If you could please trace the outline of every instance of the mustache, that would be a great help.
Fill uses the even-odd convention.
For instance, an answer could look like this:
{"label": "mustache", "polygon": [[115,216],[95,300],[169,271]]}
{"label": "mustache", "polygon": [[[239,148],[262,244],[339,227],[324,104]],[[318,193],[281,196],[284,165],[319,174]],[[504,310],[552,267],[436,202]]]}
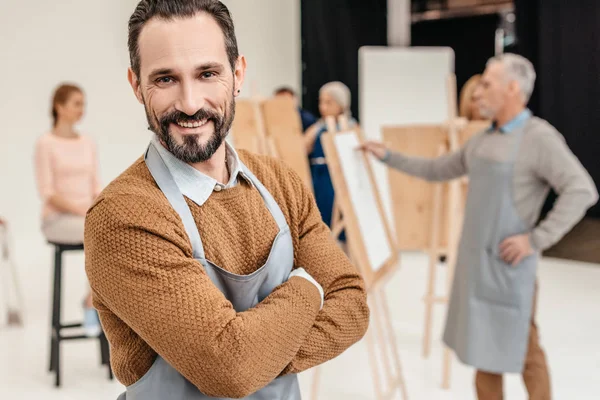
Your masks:
{"label": "mustache", "polygon": [[202,108],[192,115],[191,116],[183,112],[175,110],[160,117],[159,122],[162,128],[166,131],[171,123],[175,124],[178,122],[195,122],[204,120],[211,121],[211,120],[216,123],[220,122],[224,117],[213,110]]}

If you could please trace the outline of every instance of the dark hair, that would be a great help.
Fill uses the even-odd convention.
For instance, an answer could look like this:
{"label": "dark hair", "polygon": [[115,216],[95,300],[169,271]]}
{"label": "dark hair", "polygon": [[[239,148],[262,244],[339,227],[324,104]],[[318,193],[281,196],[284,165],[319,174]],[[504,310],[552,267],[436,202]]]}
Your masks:
{"label": "dark hair", "polygon": [[138,41],[142,29],[149,20],[156,17],[168,21],[177,18],[190,18],[201,12],[211,15],[219,25],[223,31],[228,59],[233,71],[239,55],[234,26],[229,10],[221,1],[215,0],[142,0],[138,4],[130,18],[129,23],[129,30],[128,45],[130,57],[131,67],[138,78],[140,77],[140,64],[139,45]]}
{"label": "dark hair", "polygon": [[61,84],[55,91],[53,97],[51,111],[51,115],[53,119],[53,126],[56,126],[58,118],[58,115],[56,107],[58,105],[64,105],[69,99],[72,93],[78,92],[79,93],[83,93],[81,88],[73,84]]}
{"label": "dark hair", "polygon": [[276,89],[274,93],[276,95],[285,94],[289,94],[293,96],[296,96],[296,94],[292,88],[285,86],[284,86]]}

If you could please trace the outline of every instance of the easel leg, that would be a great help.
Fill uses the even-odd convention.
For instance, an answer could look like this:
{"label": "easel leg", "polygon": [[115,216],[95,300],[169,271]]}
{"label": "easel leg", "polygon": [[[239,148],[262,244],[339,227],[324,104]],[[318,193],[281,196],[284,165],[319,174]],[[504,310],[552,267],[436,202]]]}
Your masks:
{"label": "easel leg", "polygon": [[444,349],[443,366],[443,373],[442,388],[445,389],[450,389],[451,367],[452,355],[451,351],[447,348]]}
{"label": "easel leg", "polygon": [[[460,222],[462,218],[463,207],[460,206],[461,200],[461,185],[460,181],[455,181],[450,183],[450,195],[449,208],[450,212],[449,229],[449,241],[447,281],[446,283],[448,296],[450,297],[452,289],[452,283],[456,267],[458,252],[458,239],[461,229]],[[442,389],[450,389],[450,379],[452,360],[452,352],[446,347],[444,351],[443,362]]]}
{"label": "easel leg", "polygon": [[372,375],[374,387],[375,389],[376,399],[383,400],[383,395],[381,385],[381,383],[379,379],[378,362],[376,355],[376,347],[373,330],[376,326],[370,326],[367,331],[366,335],[367,349],[369,356],[369,361],[371,368]]}
{"label": "easel leg", "polygon": [[403,399],[406,400],[408,399],[408,395],[405,381],[404,376],[401,365],[400,358],[396,342],[396,338],[390,318],[391,316],[385,293],[381,292],[379,294],[381,298],[380,300],[382,306],[388,332],[388,339],[391,347],[391,351],[397,376],[396,377],[396,381],[400,389]]}
{"label": "easel leg", "polygon": [[[429,259],[429,269],[428,274],[429,276],[425,301],[426,302],[425,313],[423,344],[423,357],[428,359],[431,349],[432,324],[433,312],[433,306],[437,303],[435,293],[436,274],[440,243],[440,227],[442,220],[442,211],[443,203],[442,199],[443,193],[443,184],[439,183],[434,186],[432,201],[432,212]],[[438,151],[438,156],[441,156],[445,151],[443,145]]]}
{"label": "easel leg", "polygon": [[321,370],[320,366],[318,366],[313,369],[314,370],[312,383],[311,390],[311,398],[312,400],[316,400],[318,397],[318,393],[320,384],[320,380]]}
{"label": "easel leg", "polygon": [[[382,307],[383,293],[379,293],[372,293],[373,305],[372,315],[374,316],[375,324],[377,332],[377,339],[382,347],[381,356],[383,360],[383,365],[386,375],[388,383],[392,384],[395,380],[391,364],[389,358],[390,353],[387,348],[388,338],[386,338],[386,330],[387,329],[389,331],[390,325],[389,316]],[[387,325],[385,330],[382,324],[382,318]],[[391,337],[389,337],[389,342],[392,342]],[[389,336],[392,332],[387,332]]]}
{"label": "easel leg", "polygon": [[429,358],[431,347],[431,338],[432,322],[435,293],[435,286],[437,263],[437,252],[432,250],[429,254],[429,269],[428,273],[429,277],[425,300],[425,321],[423,341],[423,358]]}

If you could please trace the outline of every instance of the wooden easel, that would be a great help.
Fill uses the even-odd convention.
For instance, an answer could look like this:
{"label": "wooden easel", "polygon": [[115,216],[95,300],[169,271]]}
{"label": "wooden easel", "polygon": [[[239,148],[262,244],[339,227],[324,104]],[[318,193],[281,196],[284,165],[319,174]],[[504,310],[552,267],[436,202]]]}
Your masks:
{"label": "wooden easel", "polygon": [[[348,254],[365,280],[373,317],[373,322],[365,335],[375,393],[378,400],[385,400],[393,398],[399,389],[403,399],[408,399],[406,387],[386,296],[383,290],[384,285],[398,268],[398,253],[392,237],[391,230],[385,217],[385,212],[376,185],[373,173],[366,155],[362,155],[376,204],[377,211],[381,218],[390,251],[390,257],[379,267],[371,265],[359,223],[358,217],[354,208],[335,143],[335,136],[341,133],[353,133],[358,136],[358,141],[362,143],[362,136],[359,128],[349,129],[347,118],[340,118],[339,123],[342,132],[337,132],[335,120],[327,120],[328,132],[321,137],[336,197],[332,227],[332,235],[337,238],[344,229],[348,242]],[[316,367],[312,390],[312,400],[317,398],[321,370]],[[381,358],[385,373],[380,375],[377,358]],[[380,380],[383,374],[385,378],[383,385]]]}
{"label": "wooden easel", "polygon": [[231,130],[235,148],[247,150],[256,154],[267,154],[266,145],[266,134],[259,99],[255,98],[251,99],[244,99],[236,101],[236,113]]}
{"label": "wooden easel", "polygon": [[[448,183],[449,190],[448,201],[448,229],[447,280],[446,284],[448,296],[452,289],[452,283],[457,261],[458,247],[460,238],[461,226],[463,219],[464,207],[462,199],[462,183],[461,179],[456,179]],[[448,101],[450,113],[448,125],[449,152],[454,152],[460,149],[459,133],[457,125],[456,86],[456,76],[450,75],[448,82]],[[449,389],[450,385],[450,372],[451,367],[452,353],[450,349],[446,347],[444,350],[442,373],[442,388]]]}
{"label": "wooden easel", "polygon": [[[448,303],[455,266],[466,192],[466,179],[459,179],[446,183],[436,183],[432,184],[396,171],[391,171],[389,175],[399,250],[418,250],[426,252],[429,258],[428,275],[426,291],[423,299],[425,304],[425,314],[422,347],[422,353],[425,358],[429,357],[431,351],[433,310],[435,305]],[[455,96],[456,90],[455,78],[453,74],[447,81],[448,107],[450,114],[447,123],[435,125],[421,125],[384,128],[384,140],[394,149],[410,155],[430,158],[437,157],[458,150],[474,133],[472,126],[456,118]],[[447,255],[447,268],[446,293],[441,296],[435,292],[439,255]],[[442,371],[442,387],[448,389],[450,384],[451,350],[444,349]],[[465,133],[465,126],[472,128]]]}
{"label": "wooden easel", "polygon": [[[388,170],[398,246],[401,251],[420,251],[428,254],[428,266],[426,286],[423,298],[424,308],[424,323],[422,341],[422,353],[424,358],[429,358],[431,351],[434,309],[436,305],[447,304],[449,290],[442,294],[436,292],[439,256],[446,255],[448,260],[446,269],[450,270],[454,265],[449,261],[452,256],[450,248],[453,242],[451,229],[450,210],[455,209],[450,199],[450,184],[445,182],[431,183],[395,170]],[[383,132],[384,140],[391,149],[413,157],[434,158],[448,153],[450,144],[447,127],[442,125],[414,125],[412,126],[384,127]],[[448,288],[451,280],[447,281]]]}
{"label": "wooden easel", "polygon": [[[23,298],[17,275],[12,252],[12,244],[7,224],[0,224],[0,282],[3,286],[1,290],[3,299],[1,301],[5,303],[7,320],[6,322],[8,326],[13,325],[22,326],[23,322],[22,310],[23,304]],[[16,304],[11,305],[11,291],[16,299]]]}
{"label": "wooden easel", "polygon": [[236,101],[236,115],[232,127],[232,132],[235,148],[247,150],[256,154],[266,155],[282,159],[293,170],[297,173],[308,188],[312,189],[312,181],[308,159],[304,151],[304,143],[302,133],[302,128],[299,114],[292,100],[284,98],[263,99],[257,96],[250,99],[244,99]]}
{"label": "wooden easel", "polygon": [[[428,282],[425,298],[426,309],[423,342],[423,354],[426,358],[430,355],[433,307],[436,304],[447,304],[452,288],[453,277],[456,266],[458,247],[464,210],[463,191],[465,179],[456,179],[445,184],[447,188],[447,196],[444,196],[444,183],[435,183],[432,200],[433,214],[431,229],[429,259]],[[460,138],[460,125],[456,115],[456,79],[455,75],[450,75],[447,82],[449,119],[445,126],[447,130],[447,146],[438,148],[438,156],[459,150],[462,144]],[[446,296],[436,296],[435,289],[437,264],[442,242],[440,231],[442,226],[445,226],[447,242],[446,261],[447,266],[446,285]],[[450,388],[450,378],[452,354],[450,349],[444,347],[442,371],[442,388],[446,389]],[[446,212],[444,216],[444,197],[446,201]],[[442,223],[445,218],[446,225]]]}

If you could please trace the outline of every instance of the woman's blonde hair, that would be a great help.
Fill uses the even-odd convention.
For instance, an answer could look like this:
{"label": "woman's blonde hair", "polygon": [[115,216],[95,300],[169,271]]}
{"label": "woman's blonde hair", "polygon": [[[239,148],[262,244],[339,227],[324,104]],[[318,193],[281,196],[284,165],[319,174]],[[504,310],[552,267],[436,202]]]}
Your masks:
{"label": "woman's blonde hair", "polygon": [[467,118],[468,120],[472,120],[474,118],[472,108],[472,101],[473,93],[475,89],[479,83],[481,79],[481,74],[476,74],[469,79],[463,86],[460,93],[459,112],[459,116]]}

